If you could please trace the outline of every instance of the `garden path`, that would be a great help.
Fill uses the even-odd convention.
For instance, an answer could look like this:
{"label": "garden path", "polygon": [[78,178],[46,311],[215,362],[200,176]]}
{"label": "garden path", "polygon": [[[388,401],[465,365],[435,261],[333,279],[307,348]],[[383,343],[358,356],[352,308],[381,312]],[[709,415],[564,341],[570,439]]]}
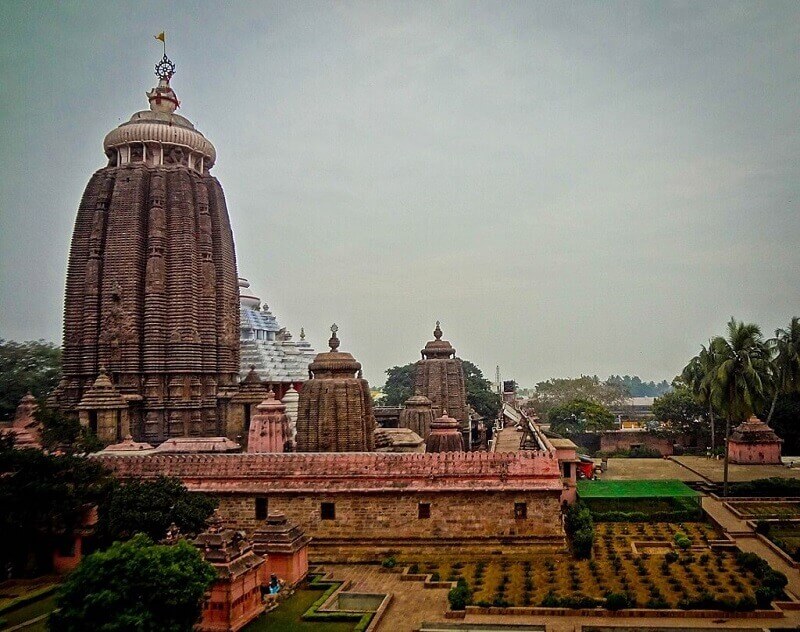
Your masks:
{"label": "garden path", "polygon": [[391,593],[393,597],[377,628],[379,632],[412,632],[418,629],[424,621],[444,621],[444,614],[448,607],[447,589],[424,588],[422,582],[401,581],[399,572],[382,572],[378,565],[358,565],[324,564],[324,570],[337,580],[350,580],[353,584],[346,590],[355,592],[374,593]]}
{"label": "garden path", "polygon": [[761,541],[747,522],[737,517],[724,505],[722,501],[705,495],[702,499],[703,509],[734,539],[737,545],[741,550],[758,554],[767,561],[772,568],[785,574],[788,580],[788,587],[796,596],[800,596],[800,571],[790,566],[768,546]]}

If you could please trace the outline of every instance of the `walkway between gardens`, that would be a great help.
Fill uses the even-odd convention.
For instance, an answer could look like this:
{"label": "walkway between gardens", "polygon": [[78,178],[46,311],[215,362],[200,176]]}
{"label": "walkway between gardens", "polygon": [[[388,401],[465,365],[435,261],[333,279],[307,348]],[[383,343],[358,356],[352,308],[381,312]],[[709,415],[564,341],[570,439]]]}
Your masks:
{"label": "walkway between gardens", "polygon": [[444,612],[448,609],[447,589],[433,588],[424,588],[423,583],[415,581],[400,581],[400,572],[383,572],[379,566],[369,565],[323,564],[324,570],[337,580],[348,580],[352,582],[346,591],[353,592],[392,594],[392,599],[378,626],[379,632],[412,632],[418,629],[424,621],[439,621],[444,619]]}
{"label": "walkway between gardens", "polygon": [[766,544],[757,537],[753,529],[743,520],[734,515],[724,504],[722,500],[713,498],[705,495],[702,499],[702,505],[707,514],[712,517],[735,542],[741,550],[758,554],[767,561],[772,568],[783,573],[787,576],[789,590],[800,598],[800,571],[790,566]]}

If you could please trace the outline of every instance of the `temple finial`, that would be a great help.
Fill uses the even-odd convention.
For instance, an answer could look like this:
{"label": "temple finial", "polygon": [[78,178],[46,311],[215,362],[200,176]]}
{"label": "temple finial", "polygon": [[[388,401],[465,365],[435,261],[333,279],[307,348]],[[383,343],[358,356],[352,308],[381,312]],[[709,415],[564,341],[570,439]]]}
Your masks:
{"label": "temple finial", "polygon": [[434,336],[436,340],[440,340],[442,336],[442,331],[440,327],[440,321],[436,320],[436,326],[434,332]]}
{"label": "temple finial", "polygon": [[337,336],[338,327],[335,323],[330,327],[332,335],[328,342],[331,352],[334,352],[339,348],[340,342]]}
{"label": "temple finial", "polygon": [[305,340],[305,334],[304,327],[301,326],[300,337],[301,340]]}
{"label": "temple finial", "polygon": [[163,57],[155,66],[155,74],[159,80],[158,86],[146,94],[148,98],[151,110],[162,113],[171,114],[181,105],[175,93],[169,85],[170,80],[175,75],[176,65],[166,56],[165,41],[165,35],[162,31],[159,35],[153,36],[164,44],[163,51]]}

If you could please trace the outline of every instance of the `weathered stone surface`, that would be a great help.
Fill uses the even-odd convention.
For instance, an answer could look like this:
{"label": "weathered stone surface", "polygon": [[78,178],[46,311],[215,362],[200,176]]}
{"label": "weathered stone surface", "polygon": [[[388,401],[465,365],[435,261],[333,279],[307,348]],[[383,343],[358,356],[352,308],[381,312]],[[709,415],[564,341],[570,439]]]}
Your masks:
{"label": "weathered stone surface", "polygon": [[35,397],[30,392],[22,397],[16,410],[15,415],[10,428],[0,430],[0,434],[10,434],[14,436],[14,446],[19,449],[28,448],[41,448],[41,425],[35,417],[35,414],[38,409],[38,405]]}
{"label": "weathered stone surface", "polygon": [[431,430],[426,442],[426,452],[430,453],[447,452],[460,452],[464,450],[462,436],[459,428],[459,424],[457,420],[448,416],[446,410],[442,416],[434,420],[431,424]]}
{"label": "weathered stone surface", "polygon": [[112,381],[129,405],[133,438],[158,443],[168,437],[218,435],[225,431],[227,399],[236,391],[239,367],[239,311],[235,251],[224,195],[218,181],[207,172],[216,159],[213,147],[184,117],[174,114],[175,103],[163,95],[172,93],[167,78],[151,96],[151,110],[141,111],[106,137],[105,148],[110,163],[92,176],[79,205],[69,256],[64,309],[63,379],[53,399],[62,411],[73,414],[104,364]]}
{"label": "weathered stone surface", "polygon": [[351,354],[337,351],[340,343],[336,335],[337,329],[334,324],[329,342],[330,351],[318,354],[314,362],[309,365],[310,379],[304,383],[299,396],[297,426],[297,452],[364,452],[374,450],[374,430],[376,426],[368,382],[361,377],[361,366]]}
{"label": "weathered stone surface", "polygon": [[425,441],[428,437],[433,419],[432,404],[431,400],[425,396],[420,394],[416,394],[405,401],[405,407],[401,410],[398,423],[399,427],[411,429]]}
{"label": "weathered stone surface", "polygon": [[449,415],[458,421],[463,432],[467,431],[469,420],[467,409],[465,383],[462,362],[456,355],[456,351],[447,340],[441,340],[442,332],[437,320],[433,341],[429,341],[421,352],[423,358],[416,363],[415,380],[415,392],[426,396],[432,403],[433,418],[440,417],[446,409]]}
{"label": "weathered stone surface", "polygon": [[264,576],[269,577],[272,573],[284,580],[290,585],[295,585],[308,574],[308,545],[311,540],[300,527],[288,520],[283,513],[272,512],[267,518],[255,531],[252,536],[253,550],[267,560]]}
{"label": "weathered stone surface", "polygon": [[261,599],[261,587],[265,579],[263,573],[264,559],[253,551],[253,547],[242,532],[224,526],[218,513],[214,513],[206,531],[198,535],[194,543],[208,563],[212,564],[219,578],[210,586],[208,598],[204,601],[201,622],[194,628],[203,632],[232,632],[240,629],[263,612],[264,608]]}
{"label": "weathered stone surface", "polygon": [[253,453],[264,452],[284,452],[287,445],[291,449],[291,438],[289,426],[289,419],[285,412],[285,405],[275,398],[274,392],[270,390],[265,398],[257,407],[257,412],[252,418],[250,424],[247,452]]}

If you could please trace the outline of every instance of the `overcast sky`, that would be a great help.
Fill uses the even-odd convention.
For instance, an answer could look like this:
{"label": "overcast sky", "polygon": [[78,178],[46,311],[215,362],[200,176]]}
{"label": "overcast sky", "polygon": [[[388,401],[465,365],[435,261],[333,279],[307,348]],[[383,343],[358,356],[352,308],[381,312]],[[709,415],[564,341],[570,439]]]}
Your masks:
{"label": "overcast sky", "polygon": [[181,110],[216,146],[219,160],[212,171],[223,184],[234,231],[239,270],[295,336],[303,324],[315,348],[325,348],[331,322],[339,324],[342,349],[354,353],[372,384],[381,384],[387,367],[416,360],[437,319],[460,356],[526,385],[557,375],[628,373],[655,380],[671,379],[709,336],[722,332],[730,316],[756,322],[769,334],[800,311],[800,2],[524,2],[426,2],[38,3],[4,2],[0,5],[0,208],[1,220],[0,336],[17,340],[43,338],[60,342],[67,252],[79,200],[92,172],[103,166],[102,140],[107,132],[147,105],[144,93],[154,85],[153,65],[162,54],[153,34],[166,30],[168,52],[178,67],[172,84],[182,102]]}

